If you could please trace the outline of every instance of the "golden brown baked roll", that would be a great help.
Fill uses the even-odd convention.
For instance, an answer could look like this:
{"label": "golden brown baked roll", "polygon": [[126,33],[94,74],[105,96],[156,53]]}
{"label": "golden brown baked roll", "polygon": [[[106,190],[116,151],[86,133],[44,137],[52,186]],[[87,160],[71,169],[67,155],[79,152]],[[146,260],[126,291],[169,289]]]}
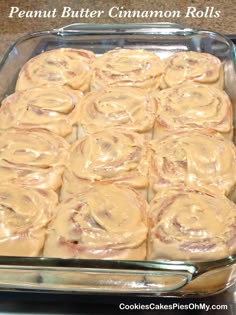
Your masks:
{"label": "golden brown baked roll", "polygon": [[44,256],[49,257],[76,258],[93,259],[123,259],[144,260],[146,255],[147,217],[147,205],[145,200],[134,190],[125,187],[113,185],[96,185],[88,191],[82,194],[77,195],[60,204],[57,209],[57,214],[48,229],[48,235],[45,243]]}
{"label": "golden brown baked roll", "polygon": [[38,129],[26,130],[8,129],[8,130],[0,132],[0,173],[1,183],[6,183],[6,182],[23,185],[31,187],[49,189],[57,189],[61,184],[61,176],[64,169],[65,161],[68,155],[69,145],[62,137],[48,131]]}
{"label": "golden brown baked roll", "polygon": [[46,85],[37,87],[17,92],[4,99],[0,108],[0,129],[18,128],[22,129],[43,128],[53,132],[61,136],[66,136],[72,132],[72,126],[78,122],[78,117],[80,112],[79,103],[82,97],[82,92],[75,90],[73,90],[65,86]]}
{"label": "golden brown baked roll", "polygon": [[13,256],[39,256],[43,247],[46,233],[46,228],[49,222],[53,217],[57,201],[57,195],[55,192],[48,190],[31,189],[30,187],[25,188],[18,186],[8,184],[4,185],[0,184],[0,219],[1,223],[0,236],[0,255]]}
{"label": "golden brown baked roll", "polygon": [[157,118],[154,130],[154,138],[161,138],[164,134],[178,130],[193,129],[197,129],[201,128],[206,129],[212,129],[219,132],[227,138],[232,139],[233,133],[233,126],[232,107],[231,102],[227,94],[222,90],[217,89],[213,87],[206,86],[189,82],[191,83],[186,83],[166,89],[156,93],[156,97],[158,104]]}
{"label": "golden brown baked roll", "polygon": [[94,53],[90,51],[70,48],[62,48],[48,51],[34,57],[27,62],[22,68],[19,74],[16,86],[17,91],[26,89],[46,84],[61,85],[66,85],[77,90],[86,91],[89,89],[91,76],[90,65],[95,58]]}
{"label": "golden brown baked roll", "polygon": [[108,85],[113,84],[119,86],[131,86],[143,88],[147,91],[155,90],[159,88],[161,75],[164,70],[164,62],[154,53],[146,50],[138,49],[115,49],[105,53],[94,61],[92,65],[92,74],[91,89],[96,90]]}
{"label": "golden brown baked roll", "polygon": [[211,132],[206,133],[193,131],[175,133],[163,138],[159,141],[154,139],[150,145],[151,149],[150,168],[149,177],[151,189],[158,192],[160,187],[177,186],[185,186],[196,189],[211,191],[227,195],[234,190],[236,183],[236,150],[234,144],[219,134]]}
{"label": "golden brown baked roll", "polygon": [[192,261],[205,261],[221,259],[236,253],[236,207],[234,203],[224,196],[217,196],[196,191],[190,190],[182,190],[169,188],[159,191],[151,202],[149,211],[150,221],[150,231],[148,243],[148,251],[147,260],[153,260],[160,259]]}
{"label": "golden brown baked roll", "polygon": [[111,183],[115,182],[120,183],[127,184],[135,188],[144,189],[147,187],[147,171],[148,167],[147,162],[147,152],[146,143],[143,136],[133,132],[123,130],[119,128],[107,128],[106,130],[100,131],[82,138],[76,142],[71,146],[70,153],[63,179],[62,192],[62,199],[66,198],[66,194],[75,194],[88,188],[84,187],[91,184],[84,181],[96,182]]}
{"label": "golden brown baked roll", "polygon": [[95,91],[89,93],[82,99],[79,123],[80,123],[80,135],[82,134],[91,133],[109,127],[119,127],[136,132],[145,134],[151,137],[152,130],[156,113],[156,102],[154,98],[146,93],[143,89],[132,87],[122,87],[108,86],[108,87]]}
{"label": "golden brown baked roll", "polygon": [[191,51],[184,51],[173,54],[165,60],[165,70],[162,76],[160,85],[161,89],[168,88],[187,81],[191,81],[197,83],[205,84],[217,87],[218,88],[223,89],[224,85],[224,76],[223,67],[220,60],[216,57],[208,53],[204,53]]}

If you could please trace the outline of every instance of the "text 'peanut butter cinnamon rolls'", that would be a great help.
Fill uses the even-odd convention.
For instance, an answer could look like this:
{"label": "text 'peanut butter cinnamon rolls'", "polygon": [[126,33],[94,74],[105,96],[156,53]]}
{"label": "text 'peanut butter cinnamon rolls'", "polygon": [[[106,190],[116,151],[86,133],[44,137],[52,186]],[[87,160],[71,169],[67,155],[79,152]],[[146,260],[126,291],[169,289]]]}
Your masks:
{"label": "text 'peanut butter cinnamon rolls'", "polygon": [[71,89],[71,88],[65,86],[46,85],[38,87],[16,92],[4,99],[0,108],[0,129],[18,128],[23,129],[41,128],[46,129],[64,137],[71,133],[73,125],[77,124],[80,111],[79,103],[83,95],[80,91]]}
{"label": "text 'peanut butter cinnamon rolls'", "polygon": [[119,86],[131,86],[143,88],[147,91],[150,91],[159,89],[161,75],[164,70],[164,62],[154,53],[146,50],[138,49],[115,49],[105,53],[100,57],[96,59],[92,65],[92,72],[91,89],[96,90],[108,85],[113,84]]}
{"label": "text 'peanut butter cinnamon rolls'", "polygon": [[[236,181],[236,149],[233,143],[222,136],[213,132],[199,132],[192,130],[189,132],[184,132],[174,133],[159,140],[152,140],[150,144],[151,154],[149,176],[151,190],[158,192],[159,188],[170,186],[176,186],[196,188],[205,191],[212,191],[227,195],[235,189]],[[150,196],[153,195],[151,191]]]}
{"label": "text 'peanut butter cinnamon rolls'", "polygon": [[168,133],[188,129],[211,129],[219,132],[228,139],[232,139],[233,131],[233,125],[232,104],[227,94],[222,90],[217,89],[213,87],[205,86],[190,82],[175,86],[156,93],[156,97],[158,106],[157,117],[155,127],[154,138],[159,138]]}
{"label": "text 'peanut butter cinnamon rolls'", "polygon": [[8,182],[16,184],[25,185],[32,187],[56,190],[61,184],[61,177],[64,169],[64,165],[68,154],[69,145],[63,138],[47,131],[38,129],[26,130],[8,129],[8,130],[0,132],[0,174],[1,182],[8,183]]}
{"label": "text 'peanut butter cinnamon rolls'", "polygon": [[234,203],[223,196],[217,196],[196,191],[190,190],[167,189],[159,191],[151,203],[149,211],[150,221],[150,229],[148,245],[148,260],[162,259],[192,261],[205,261],[221,259],[236,253],[236,207]]}
{"label": "text 'peanut butter cinnamon rolls'", "polygon": [[89,184],[84,181],[93,182],[114,183],[112,182],[122,183],[141,190],[145,190],[147,186],[147,169],[148,171],[147,150],[146,143],[143,136],[136,133],[117,128],[110,128],[85,136],[76,142],[71,146],[70,153],[63,178],[62,193],[63,200],[67,194],[72,194],[77,193],[85,188]]}
{"label": "text 'peanut butter cinnamon rolls'", "polygon": [[57,202],[57,195],[54,191],[46,190],[32,189],[28,187],[26,188],[8,184],[4,185],[0,184],[0,220],[1,224],[0,233],[0,255],[9,256],[40,256],[43,248],[48,223],[50,222],[54,215]]}
{"label": "text 'peanut butter cinnamon rolls'", "polygon": [[80,131],[79,135],[98,131],[108,127],[120,127],[132,131],[145,134],[151,139],[154,121],[156,114],[157,106],[155,98],[146,93],[144,90],[134,87],[126,87],[122,86],[118,87],[114,86],[108,86],[108,87],[88,93],[82,100],[80,108],[80,116],[79,121],[80,127]]}
{"label": "text 'peanut butter cinnamon rolls'", "polygon": [[147,217],[147,205],[145,200],[134,190],[125,187],[113,185],[94,185],[92,189],[86,192],[72,197],[58,206],[57,215],[50,225],[44,251],[44,256],[49,257],[77,258],[96,259],[121,259],[144,260],[146,255]]}
{"label": "text 'peanut butter cinnamon rolls'", "polygon": [[210,54],[206,53],[201,53],[193,51],[184,51],[173,54],[165,60],[165,69],[161,79],[161,88],[164,89],[188,81],[214,86],[220,89],[224,89],[224,76],[223,67],[221,61],[216,57]]}
{"label": "text 'peanut butter cinnamon rolls'", "polygon": [[19,74],[16,86],[17,91],[26,89],[46,84],[61,85],[66,85],[74,89],[82,90],[83,92],[88,90],[90,85],[90,76],[91,78],[90,66],[91,62],[96,58],[92,51],[69,48],[62,48],[60,49],[50,50],[34,57],[27,62],[22,68]]}

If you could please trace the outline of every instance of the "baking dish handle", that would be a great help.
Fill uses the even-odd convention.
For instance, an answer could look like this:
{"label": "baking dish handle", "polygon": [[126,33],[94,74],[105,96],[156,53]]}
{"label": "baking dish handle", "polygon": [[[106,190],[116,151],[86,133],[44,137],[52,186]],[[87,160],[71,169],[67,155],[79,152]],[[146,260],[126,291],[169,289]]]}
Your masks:
{"label": "baking dish handle", "polygon": [[40,290],[52,292],[53,291],[57,292],[61,291],[65,292],[108,293],[114,294],[119,293],[151,294],[159,295],[171,293],[184,287],[192,280],[205,273],[227,267],[234,264],[236,260],[236,255],[224,259],[211,262],[188,263],[184,262],[164,261],[122,261],[100,260],[69,259],[49,258],[11,257],[0,257],[0,288],[23,290]]}
{"label": "baking dish handle", "polygon": [[109,32],[109,34],[118,33],[141,33],[139,34],[146,33],[144,34],[151,33],[149,34],[158,33],[179,33],[177,32],[186,33],[191,33],[194,31],[190,28],[185,28],[182,24],[163,22],[161,23],[146,23],[144,24],[140,23],[136,24],[132,23],[128,24],[100,24],[78,23],[70,24],[57,29],[52,30],[58,35],[65,36],[65,35],[87,33],[92,33],[94,34],[104,32]]}
{"label": "baking dish handle", "polygon": [[170,264],[151,262],[94,260],[72,259],[34,258],[15,258],[11,261],[7,258],[0,257],[0,288],[10,289],[25,290],[61,291],[70,293],[73,292],[82,293],[80,292],[92,293],[97,292],[114,294],[119,293],[152,294],[159,295],[163,293],[173,292],[185,286],[190,282],[195,271],[195,268],[191,266],[178,266]]}

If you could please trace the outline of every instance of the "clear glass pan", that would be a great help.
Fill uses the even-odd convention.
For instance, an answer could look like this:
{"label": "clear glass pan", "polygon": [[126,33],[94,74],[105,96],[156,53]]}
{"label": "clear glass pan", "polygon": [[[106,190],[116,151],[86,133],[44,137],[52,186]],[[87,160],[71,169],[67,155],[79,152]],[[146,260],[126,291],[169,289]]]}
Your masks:
{"label": "clear glass pan", "polygon": [[[236,282],[236,255],[218,261],[202,262],[175,262],[157,261],[153,262],[143,261],[122,261],[63,259],[11,257],[0,257],[0,289],[8,289],[53,292],[61,292],[96,293],[148,295],[175,296],[204,296],[211,295],[224,290]],[[233,43],[222,35],[205,31],[195,31],[176,24],[160,23],[162,24],[113,24],[109,25],[75,24],[55,30],[35,33],[27,35],[17,40],[15,44],[8,50],[0,65],[0,100],[13,92],[18,72],[28,59],[45,51],[62,47],[68,47],[88,49],[93,51],[98,55],[117,47],[132,48],[141,48],[156,52],[159,56],[164,57],[179,51],[190,50],[210,53],[220,58],[224,66],[225,78],[225,88],[231,99],[235,109],[236,103],[236,88],[235,52]]]}

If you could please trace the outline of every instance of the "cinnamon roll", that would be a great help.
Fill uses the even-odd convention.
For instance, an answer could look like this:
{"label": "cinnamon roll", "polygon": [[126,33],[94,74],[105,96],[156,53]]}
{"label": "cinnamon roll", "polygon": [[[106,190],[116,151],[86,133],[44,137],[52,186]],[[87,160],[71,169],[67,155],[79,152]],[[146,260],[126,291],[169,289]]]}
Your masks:
{"label": "cinnamon roll", "polygon": [[11,183],[30,186],[38,188],[53,189],[57,189],[61,184],[61,176],[63,171],[69,148],[68,143],[61,137],[47,131],[38,129],[26,130],[8,129],[8,130],[0,132],[0,174],[1,182],[4,183],[8,182]]}
{"label": "cinnamon roll", "polygon": [[160,77],[164,70],[164,65],[162,60],[154,53],[146,50],[138,49],[115,49],[105,53],[94,61],[92,65],[92,74],[91,89],[96,90],[108,85],[113,84],[119,86],[131,86],[143,88],[147,91],[150,91],[158,89],[160,84]]}
{"label": "cinnamon roll", "polygon": [[185,190],[173,189],[160,190],[150,204],[150,230],[148,244],[148,252],[147,259],[150,260],[162,259],[192,261],[205,261],[222,259],[231,255],[236,254],[236,207],[234,203],[224,196],[216,196],[212,194],[208,194],[197,191],[184,189]]}
{"label": "cinnamon roll", "polygon": [[[62,179],[62,183],[59,197],[61,202],[62,201],[66,200],[69,198],[80,193],[84,193],[90,190],[94,186],[94,182],[90,180],[80,178],[74,174],[72,170],[65,168]],[[101,181],[96,181],[99,182]],[[147,196],[147,191],[146,194]]]}
{"label": "cinnamon roll", "polygon": [[197,129],[202,128],[215,130],[230,139],[232,139],[233,133],[233,128],[232,105],[228,95],[222,90],[217,89],[213,87],[206,86],[189,82],[191,83],[186,83],[166,89],[156,93],[156,97],[158,105],[157,117],[155,127],[154,137],[157,138],[168,132],[173,132],[176,130],[181,130],[192,128]]}
{"label": "cinnamon roll", "polygon": [[149,95],[142,89],[133,87],[122,87],[108,86],[106,88],[91,92],[86,95],[81,102],[80,119],[79,119],[81,134],[92,133],[108,127],[117,127],[126,128],[126,129],[151,136],[153,126],[156,112],[156,102],[154,98]]}
{"label": "cinnamon roll", "polygon": [[192,51],[183,51],[174,54],[165,60],[165,70],[162,76],[160,85],[161,89],[168,88],[187,81],[191,81],[197,83],[205,84],[219,88],[223,90],[224,84],[224,76],[223,67],[221,61],[216,57],[208,53],[204,53]]}
{"label": "cinnamon roll", "polygon": [[46,84],[61,85],[66,85],[77,90],[86,91],[89,89],[91,76],[90,65],[95,58],[94,53],[86,50],[69,48],[62,48],[58,49],[47,51],[30,59],[22,68],[19,74],[16,86],[17,91],[26,89]]}
{"label": "cinnamon roll", "polygon": [[0,129],[18,128],[22,129],[43,128],[53,132],[61,136],[66,136],[72,132],[72,127],[78,122],[79,110],[79,103],[82,97],[82,92],[70,89],[69,87],[63,86],[46,85],[37,87],[22,91],[17,92],[4,99],[0,108]]}
{"label": "cinnamon roll", "polygon": [[188,187],[225,194],[227,195],[235,189],[236,181],[236,149],[233,143],[225,138],[221,135],[209,131],[199,132],[192,130],[189,132],[181,132],[172,134],[159,140],[153,140],[150,144],[151,153],[149,177],[151,190],[157,191],[162,187],[175,186]]}
{"label": "cinnamon roll", "polygon": [[44,249],[44,256],[49,257],[72,258],[97,259],[121,259],[144,260],[146,255],[147,217],[147,205],[145,200],[134,190],[125,187],[113,185],[95,185],[93,188],[86,192],[75,196],[60,204],[57,209],[57,215],[50,225]]}
{"label": "cinnamon roll", "polygon": [[44,244],[46,233],[46,228],[49,222],[53,217],[57,201],[57,195],[55,192],[48,190],[44,190],[25,188],[9,184],[4,185],[0,184],[0,219],[1,223],[0,236],[0,255],[11,256],[36,256],[40,255]]}
{"label": "cinnamon roll", "polygon": [[133,132],[123,130],[119,128],[108,128],[108,129],[88,135],[75,142],[71,147],[70,152],[63,179],[62,193],[65,197],[67,191],[74,194],[85,190],[84,185],[89,185],[93,182],[113,183],[114,182],[126,184],[130,185],[132,187],[145,190],[147,183],[147,169],[148,171],[147,150],[146,143],[143,136]]}

